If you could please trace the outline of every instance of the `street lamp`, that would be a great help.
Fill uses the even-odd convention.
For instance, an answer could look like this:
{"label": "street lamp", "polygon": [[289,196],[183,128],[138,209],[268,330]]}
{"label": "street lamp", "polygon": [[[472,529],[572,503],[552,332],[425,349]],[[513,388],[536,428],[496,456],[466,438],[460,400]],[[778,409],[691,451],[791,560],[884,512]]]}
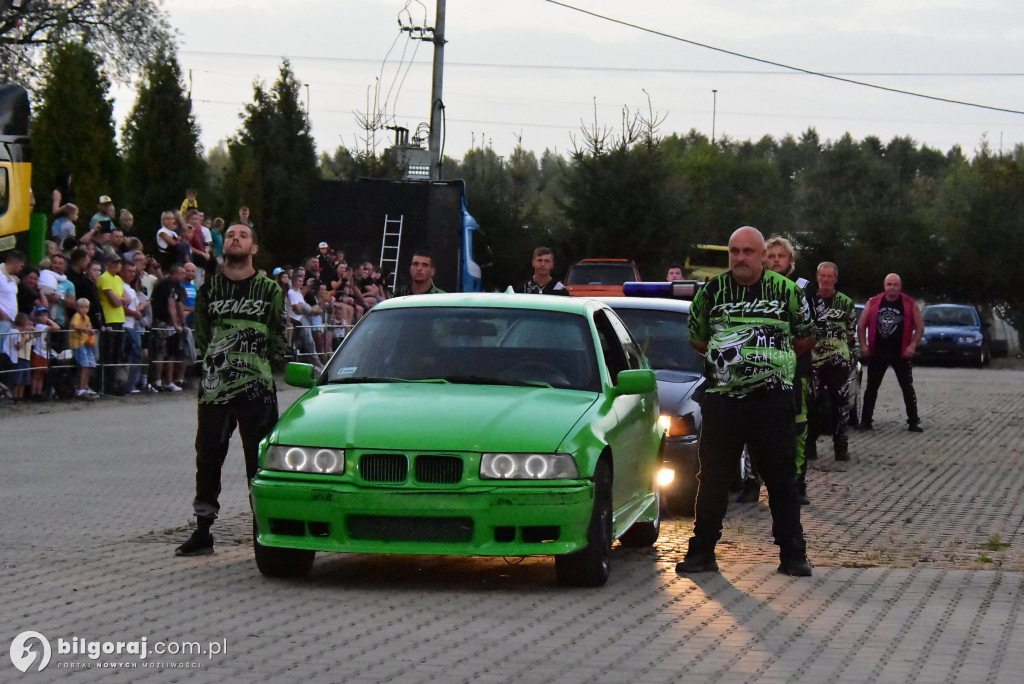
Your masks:
{"label": "street lamp", "polygon": [[713,114],[712,137],[712,143],[715,144],[715,130],[717,107],[717,89],[712,89],[713,97]]}

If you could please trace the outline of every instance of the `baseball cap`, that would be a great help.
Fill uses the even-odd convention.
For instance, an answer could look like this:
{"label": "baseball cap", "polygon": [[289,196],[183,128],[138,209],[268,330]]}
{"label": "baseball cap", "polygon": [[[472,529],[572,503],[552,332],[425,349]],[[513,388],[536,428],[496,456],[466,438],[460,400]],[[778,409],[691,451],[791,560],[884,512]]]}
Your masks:
{"label": "baseball cap", "polygon": [[272,275],[276,276],[284,272],[284,268],[278,267],[273,270]]}
{"label": "baseball cap", "polygon": [[33,315],[43,314],[47,314],[49,313],[49,309],[45,307],[39,306],[41,307],[36,307],[33,311]]}
{"label": "baseball cap", "polygon": [[101,195],[99,198],[98,202],[99,204],[103,204],[112,203],[112,199],[107,195]]}
{"label": "baseball cap", "polygon": [[327,248],[329,247],[328,243],[324,242],[320,242],[318,246],[319,249]]}

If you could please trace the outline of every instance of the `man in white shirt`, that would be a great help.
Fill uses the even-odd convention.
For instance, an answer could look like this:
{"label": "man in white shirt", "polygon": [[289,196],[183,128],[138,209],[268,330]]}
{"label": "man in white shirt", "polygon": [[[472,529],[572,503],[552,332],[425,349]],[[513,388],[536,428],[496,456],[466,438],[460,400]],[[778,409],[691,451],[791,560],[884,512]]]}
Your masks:
{"label": "man in white shirt", "polygon": [[6,253],[4,260],[0,267],[0,334],[9,333],[13,326],[13,321],[18,312],[17,295],[19,281],[18,277],[25,263],[25,254],[17,250],[11,250]]}

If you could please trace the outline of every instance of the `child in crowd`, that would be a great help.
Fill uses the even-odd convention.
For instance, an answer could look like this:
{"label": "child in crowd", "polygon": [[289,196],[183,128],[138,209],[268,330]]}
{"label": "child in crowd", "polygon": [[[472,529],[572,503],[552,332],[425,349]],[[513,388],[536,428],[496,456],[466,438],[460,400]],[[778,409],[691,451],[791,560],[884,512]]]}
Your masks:
{"label": "child in crowd", "polygon": [[329,352],[333,352],[340,344],[343,340],[350,326],[349,322],[346,318],[346,308],[336,303],[331,306],[331,316],[328,320],[327,331],[327,344]]}
{"label": "child in crowd", "polygon": [[91,325],[89,315],[90,301],[86,298],[79,298],[76,302],[76,312],[72,318],[71,325],[70,345],[72,349],[75,362],[80,368],[78,385],[75,397],[87,399],[98,398],[98,394],[89,388],[89,380],[92,369],[96,367],[97,348],[96,343],[96,331]]}
{"label": "child in crowd", "polygon": [[184,216],[188,209],[193,208],[198,209],[197,192],[196,188],[187,188],[185,192],[186,196],[181,205],[180,210],[181,215]]}
{"label": "child in crowd", "polygon": [[31,386],[31,395],[37,399],[44,399],[45,382],[49,363],[50,335],[60,329],[57,323],[50,318],[49,311],[46,307],[37,307],[33,313],[33,320],[36,336],[33,342],[30,364],[32,369]]}
{"label": "child in crowd", "polygon": [[14,318],[12,332],[16,331],[21,334],[12,334],[7,337],[6,346],[7,355],[13,365],[13,371],[10,375],[10,385],[12,398],[19,401],[25,397],[25,389],[30,383],[30,362],[33,344],[34,329],[30,316],[20,311]]}

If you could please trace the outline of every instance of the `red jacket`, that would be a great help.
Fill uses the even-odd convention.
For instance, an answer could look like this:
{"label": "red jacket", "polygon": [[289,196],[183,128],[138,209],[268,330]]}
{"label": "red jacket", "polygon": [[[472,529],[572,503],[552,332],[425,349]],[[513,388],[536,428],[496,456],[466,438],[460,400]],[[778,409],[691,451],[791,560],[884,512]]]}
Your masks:
{"label": "red jacket", "polygon": [[[900,349],[901,357],[914,339],[916,328],[921,326],[918,308],[914,299],[905,294],[900,293],[904,314],[902,334]],[[877,315],[880,303],[884,296],[884,292],[869,299],[862,314],[862,318],[866,323],[866,354],[870,356],[874,353],[877,330]]]}

